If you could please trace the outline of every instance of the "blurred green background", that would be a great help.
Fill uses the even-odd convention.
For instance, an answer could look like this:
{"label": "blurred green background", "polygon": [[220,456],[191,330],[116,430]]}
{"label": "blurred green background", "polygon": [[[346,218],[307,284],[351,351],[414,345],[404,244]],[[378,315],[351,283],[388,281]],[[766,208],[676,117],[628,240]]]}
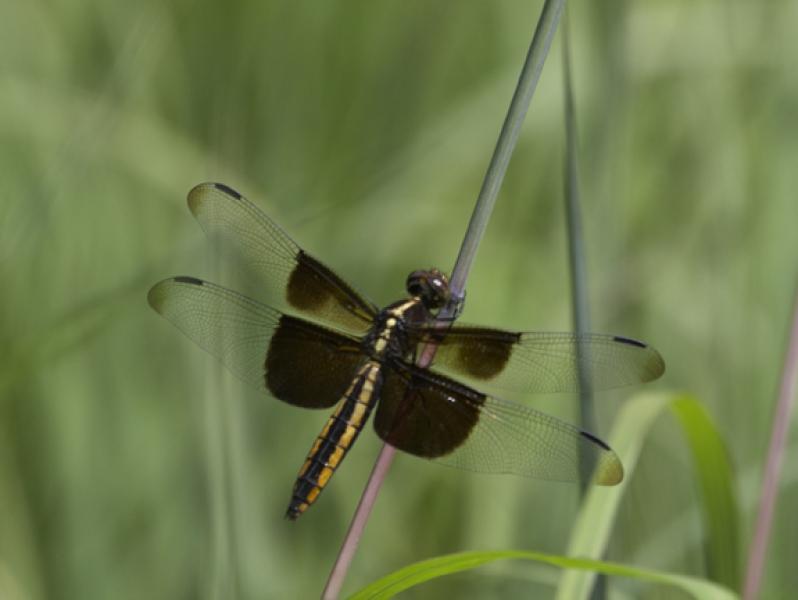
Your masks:
{"label": "blurred green background", "polygon": [[[401,296],[405,274],[416,267],[452,266],[541,6],[537,2],[363,1],[341,3],[35,0],[0,4],[0,482],[0,598],[313,598],[319,594],[380,445],[371,431],[364,433],[317,505],[295,524],[283,519],[294,476],[327,414],[303,412],[240,387],[221,367],[146,306],[148,286],[167,275],[190,274],[220,280],[203,235],[185,206],[185,192],[202,180],[226,181],[260,205],[298,241],[382,304]],[[577,1],[570,6],[593,329],[643,338],[663,352],[669,371],[654,387],[698,393],[728,442],[738,479],[744,547],[750,534],[796,279],[798,248],[798,82],[794,69],[798,7],[793,1]],[[400,455],[383,489],[347,582],[350,591],[408,562],[459,550],[517,548],[563,552],[578,504],[577,486],[464,473]],[[557,37],[470,280],[465,320],[515,328],[563,330],[571,326],[562,198],[563,113],[560,45]],[[704,576],[694,478],[681,432],[664,419],[651,435],[621,508],[608,559]],[[406,597],[548,597],[557,572],[502,564],[428,584]],[[767,567],[764,598],[798,587],[797,445],[793,434]],[[599,396],[599,432],[605,436],[618,409],[636,389]],[[573,397],[525,400],[572,422],[577,417]],[[613,581],[614,590],[639,598],[673,598],[671,590]]]}

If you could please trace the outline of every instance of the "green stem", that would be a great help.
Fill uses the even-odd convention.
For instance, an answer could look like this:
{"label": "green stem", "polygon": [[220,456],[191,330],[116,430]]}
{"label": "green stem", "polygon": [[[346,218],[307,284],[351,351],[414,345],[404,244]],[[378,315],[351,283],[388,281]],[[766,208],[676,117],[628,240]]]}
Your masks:
{"label": "green stem", "polygon": [[461,299],[464,293],[466,280],[492,211],[526,114],[537,84],[564,6],[564,0],[546,0],[543,7],[509,108],[485,177],[450,279],[450,287],[455,300]]}

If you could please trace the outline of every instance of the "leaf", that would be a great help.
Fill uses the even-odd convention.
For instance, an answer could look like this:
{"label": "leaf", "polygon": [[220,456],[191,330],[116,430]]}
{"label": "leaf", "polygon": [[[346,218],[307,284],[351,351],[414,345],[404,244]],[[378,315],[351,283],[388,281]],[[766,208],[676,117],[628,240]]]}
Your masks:
{"label": "leaf", "polygon": [[673,400],[670,407],[682,426],[694,459],[697,483],[701,492],[703,516],[706,527],[705,553],[710,579],[736,589],[740,582],[739,537],[736,525],[739,521],[738,508],[733,485],[733,478],[726,448],[703,406],[694,398],[686,396]]}
{"label": "leaf", "polygon": [[467,552],[442,556],[412,564],[380,579],[351,596],[349,600],[373,600],[390,598],[399,593],[412,587],[435,578],[475,568],[494,561],[511,559],[532,561],[562,568],[594,572],[637,579],[643,581],[668,585],[678,588],[700,600],[733,600],[738,597],[732,592],[716,584],[693,577],[649,569],[640,568],[609,562],[524,551],[493,551],[489,552]]}
{"label": "leaf", "polygon": [[[658,417],[668,409],[674,412],[687,437],[696,469],[705,515],[707,519],[706,546],[707,560],[712,578],[734,587],[738,584],[738,569],[736,499],[733,492],[732,474],[723,442],[700,403],[693,397],[685,395],[648,393],[636,396],[624,405],[610,435],[611,444],[623,462],[627,475],[623,483],[611,489],[591,488],[577,518],[567,550],[567,555],[597,558],[604,554],[621,500],[634,472],[642,447]],[[567,572],[562,578],[556,598],[560,600],[573,600],[587,598],[594,582],[595,573],[583,571]]]}

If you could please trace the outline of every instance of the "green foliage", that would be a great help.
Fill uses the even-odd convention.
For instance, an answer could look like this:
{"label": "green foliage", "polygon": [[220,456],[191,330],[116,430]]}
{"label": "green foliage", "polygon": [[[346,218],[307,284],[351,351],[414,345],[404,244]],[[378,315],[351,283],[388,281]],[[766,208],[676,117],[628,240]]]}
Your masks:
{"label": "green foliage", "polygon": [[727,448],[702,404],[692,397],[676,397],[669,407],[680,423],[688,442],[693,460],[697,483],[700,490],[702,513],[702,524],[706,529],[705,551],[708,577],[734,589],[741,583],[740,574],[739,518],[734,479]]}
{"label": "green foliage", "polygon": [[522,560],[538,562],[559,568],[601,573],[612,576],[625,577],[681,589],[697,600],[735,600],[737,595],[718,585],[692,577],[648,569],[638,568],[610,562],[523,551],[496,551],[494,552],[468,552],[444,556],[409,565],[369,585],[350,597],[350,600],[384,600],[390,598],[403,591],[432,579],[469,569],[473,569],[491,562],[501,560]]}
{"label": "green foliage", "polygon": [[[626,473],[624,482],[610,493],[599,488],[592,488],[587,495],[572,531],[567,551],[568,556],[595,558],[603,555],[610,540],[621,501],[635,474],[644,444],[651,437],[653,425],[664,411],[669,410],[675,415],[687,438],[701,495],[704,519],[708,525],[706,535],[706,552],[709,577],[733,589],[739,584],[738,566],[739,550],[737,546],[738,524],[734,481],[723,441],[698,400],[688,396],[657,394],[641,394],[627,402],[621,410],[610,436],[610,442],[624,464]],[[557,598],[564,600],[588,598],[595,575],[588,571],[567,573],[560,582]],[[661,480],[660,485],[667,486],[667,481]]]}
{"label": "green foliage", "polygon": [[625,465],[626,479],[621,485],[611,490],[594,487],[589,491],[573,529],[566,556],[517,551],[473,552],[444,556],[412,564],[374,582],[352,596],[352,600],[387,598],[432,579],[475,568],[495,560],[522,559],[541,562],[566,569],[557,590],[557,598],[572,600],[589,598],[596,574],[629,577],[679,588],[699,599],[732,599],[738,597],[728,589],[707,581],[670,572],[652,570],[595,560],[604,553],[614,526],[621,499],[635,473],[641,451],[659,417],[668,410],[675,415],[684,432],[691,450],[697,480],[702,493],[704,519],[708,526],[706,549],[709,577],[734,589],[739,584],[736,503],[732,475],[724,443],[698,400],[688,396],[656,394],[642,394],[628,401],[622,409],[610,438],[612,445]]}

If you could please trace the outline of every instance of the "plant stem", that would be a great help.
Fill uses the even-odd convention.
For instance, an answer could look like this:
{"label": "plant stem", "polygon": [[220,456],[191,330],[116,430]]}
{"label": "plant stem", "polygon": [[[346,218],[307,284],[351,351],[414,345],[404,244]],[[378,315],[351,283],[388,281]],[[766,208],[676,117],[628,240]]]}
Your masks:
{"label": "plant stem", "polygon": [[783,369],[779,395],[773,421],[771,438],[765,468],[765,472],[753,542],[749,552],[743,598],[747,600],[754,600],[759,594],[778,490],[780,473],[784,457],[790,419],[795,400],[796,390],[796,380],[798,380],[798,287],[796,293],[792,319],[792,327]]}
{"label": "plant stem", "polygon": [[517,141],[523,121],[535,90],[564,5],[564,0],[546,0],[543,7],[509,108],[484,180],[450,279],[451,294],[460,299],[465,289],[465,282],[469,272],[479,243],[486,227],[513,151]]}
{"label": "plant stem", "polygon": [[[563,74],[566,136],[564,192],[572,303],[572,323],[576,334],[584,334],[590,331],[590,321],[586,264],[580,204],[580,196],[578,176],[578,139],[572,82],[569,26],[567,12],[562,27]],[[580,422],[583,428],[589,431],[595,431],[592,382],[588,357],[583,355],[587,350],[583,345],[577,344],[577,362],[579,377]],[[584,491],[585,482],[580,482]]]}
{"label": "plant stem", "polygon": [[[566,142],[565,149],[565,163],[564,192],[571,287],[572,307],[572,324],[574,330],[579,336],[590,332],[590,321],[586,264],[580,202],[578,159],[578,139],[571,66],[570,24],[566,7],[562,28],[562,52]],[[597,431],[594,408],[592,380],[588,348],[577,341],[576,347],[579,388],[579,421],[583,429],[590,431]],[[591,600],[601,600],[606,597],[606,575],[599,574],[594,581],[591,593]],[[580,496],[584,497],[590,485],[590,476],[580,477],[579,486]]]}
{"label": "plant stem", "polygon": [[[445,321],[454,317],[464,297],[465,283],[494,205],[532,97],[534,93],[562,11],[564,0],[545,0],[521,73],[485,177],[450,279],[451,302],[440,311],[438,318]],[[334,600],[338,598],[345,578],[367,521],[396,451],[393,447],[386,443],[383,447],[368,481],[322,595],[323,600]],[[435,352],[435,345],[428,345],[422,349],[418,366],[425,367],[430,365]]]}
{"label": "plant stem", "polygon": [[397,450],[389,444],[385,443],[380,452],[360,500],[345,538],[322,595],[323,600],[333,600],[337,599],[342,588],[345,576],[352,561],[369,516],[372,510],[381,486],[386,476]]}

